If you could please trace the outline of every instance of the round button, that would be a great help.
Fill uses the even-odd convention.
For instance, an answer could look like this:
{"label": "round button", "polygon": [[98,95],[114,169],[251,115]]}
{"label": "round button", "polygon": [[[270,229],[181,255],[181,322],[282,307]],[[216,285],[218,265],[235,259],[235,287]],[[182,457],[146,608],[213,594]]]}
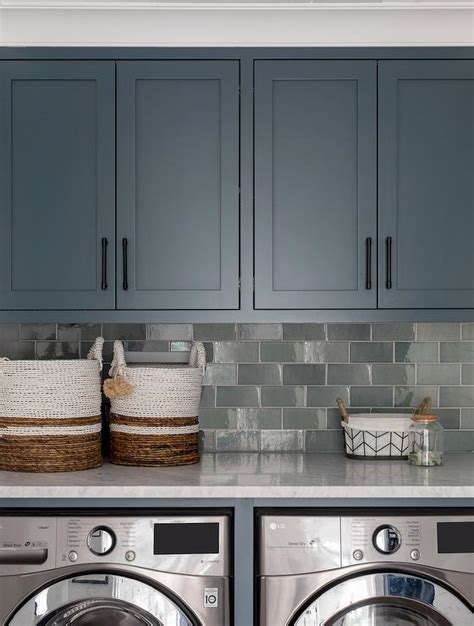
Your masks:
{"label": "round button", "polygon": [[354,559],[359,561],[362,560],[364,555],[362,550],[358,549],[355,549],[353,553],[353,557]]}
{"label": "round button", "polygon": [[74,562],[76,562],[78,558],[78,553],[75,551],[70,551],[68,555],[68,557],[69,561]]}
{"label": "round button", "polygon": [[125,559],[129,562],[131,562],[135,560],[136,556],[135,552],[132,550],[130,550],[125,553]]}
{"label": "round button", "polygon": [[420,557],[420,553],[418,549],[414,549],[410,551],[410,556],[412,560],[418,560]]}
{"label": "round button", "polygon": [[376,529],[373,535],[373,545],[381,554],[393,554],[398,550],[401,544],[401,535],[396,527],[389,525],[383,525]]}
{"label": "round button", "polygon": [[94,555],[101,556],[107,555],[114,549],[116,542],[116,538],[114,532],[109,528],[102,526],[98,526],[90,531],[87,538],[87,545],[89,549]]}

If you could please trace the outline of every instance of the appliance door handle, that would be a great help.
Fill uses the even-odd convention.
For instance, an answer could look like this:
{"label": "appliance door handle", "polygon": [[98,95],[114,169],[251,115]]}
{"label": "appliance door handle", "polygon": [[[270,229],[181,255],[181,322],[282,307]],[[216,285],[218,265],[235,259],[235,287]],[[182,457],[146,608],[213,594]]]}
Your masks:
{"label": "appliance door handle", "polygon": [[48,549],[20,549],[12,548],[10,549],[6,548],[4,549],[0,549],[0,564],[5,565],[25,565],[29,564],[32,565],[36,564],[39,565],[45,563],[48,557]]}
{"label": "appliance door handle", "polygon": [[386,237],[386,285],[385,283],[386,289],[392,289],[392,237]]}
{"label": "appliance door handle", "polygon": [[365,286],[367,290],[372,290],[372,238],[367,236],[366,241],[366,282]]}
{"label": "appliance door handle", "polygon": [[108,242],[107,238],[103,237],[101,241],[102,253],[102,265],[101,284],[101,288],[104,292],[108,287],[107,280],[107,250]]}
{"label": "appliance door handle", "polygon": [[123,290],[128,290],[128,239],[123,237],[122,242],[123,264]]}

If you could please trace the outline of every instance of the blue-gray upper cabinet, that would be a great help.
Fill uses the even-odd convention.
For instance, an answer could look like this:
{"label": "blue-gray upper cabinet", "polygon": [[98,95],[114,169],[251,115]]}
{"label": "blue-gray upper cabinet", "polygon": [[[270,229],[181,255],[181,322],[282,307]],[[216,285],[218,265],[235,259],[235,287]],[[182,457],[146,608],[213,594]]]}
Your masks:
{"label": "blue-gray upper cabinet", "polygon": [[379,66],[379,306],[383,308],[474,308],[474,62],[469,60],[425,61],[383,61]]}
{"label": "blue-gray upper cabinet", "polygon": [[372,61],[256,61],[255,66],[255,309],[351,309],[376,308],[376,63]]}
{"label": "blue-gray upper cabinet", "polygon": [[119,62],[117,68],[117,228],[119,259],[118,309],[239,309],[239,61],[179,61]]}
{"label": "blue-gray upper cabinet", "polygon": [[0,64],[0,309],[8,310],[87,309],[113,309],[115,302],[114,259],[115,217],[115,84],[114,63],[100,62],[55,61],[51,62],[15,61]]}

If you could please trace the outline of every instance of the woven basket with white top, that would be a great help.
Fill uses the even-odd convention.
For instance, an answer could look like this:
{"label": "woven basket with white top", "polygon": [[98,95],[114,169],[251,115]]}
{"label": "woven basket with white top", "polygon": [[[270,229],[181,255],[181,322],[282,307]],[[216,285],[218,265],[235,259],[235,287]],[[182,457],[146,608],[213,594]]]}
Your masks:
{"label": "woven basket with white top", "polygon": [[111,462],[116,464],[154,466],[191,464],[199,461],[198,444],[199,423],[198,414],[206,357],[204,345],[199,342],[194,343],[190,352],[189,365],[154,364],[150,366],[127,366],[123,346],[119,340],[114,345],[114,357],[110,373],[113,378],[104,385],[104,391],[111,399],[110,429],[111,433]]}
{"label": "woven basket with white top", "polygon": [[98,337],[85,360],[16,360],[0,359],[0,469],[13,471],[52,472],[81,470],[99,466],[101,462],[101,380],[103,337]]}

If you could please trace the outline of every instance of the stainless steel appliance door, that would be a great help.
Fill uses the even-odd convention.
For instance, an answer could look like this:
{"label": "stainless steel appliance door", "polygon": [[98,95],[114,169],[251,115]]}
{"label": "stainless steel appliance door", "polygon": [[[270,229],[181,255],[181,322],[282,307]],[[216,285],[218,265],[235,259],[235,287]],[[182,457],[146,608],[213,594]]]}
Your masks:
{"label": "stainless steel appliance door", "polygon": [[417,576],[401,573],[375,573],[355,577],[340,583],[317,596],[288,623],[292,626],[454,626],[465,626],[473,621],[472,611],[455,595],[440,585]]}
{"label": "stainless steel appliance door", "polygon": [[78,626],[168,626],[199,626],[199,621],[189,615],[168,595],[147,583],[125,576],[113,574],[95,573],[80,575],[56,582],[28,599],[7,623],[7,626]]}

